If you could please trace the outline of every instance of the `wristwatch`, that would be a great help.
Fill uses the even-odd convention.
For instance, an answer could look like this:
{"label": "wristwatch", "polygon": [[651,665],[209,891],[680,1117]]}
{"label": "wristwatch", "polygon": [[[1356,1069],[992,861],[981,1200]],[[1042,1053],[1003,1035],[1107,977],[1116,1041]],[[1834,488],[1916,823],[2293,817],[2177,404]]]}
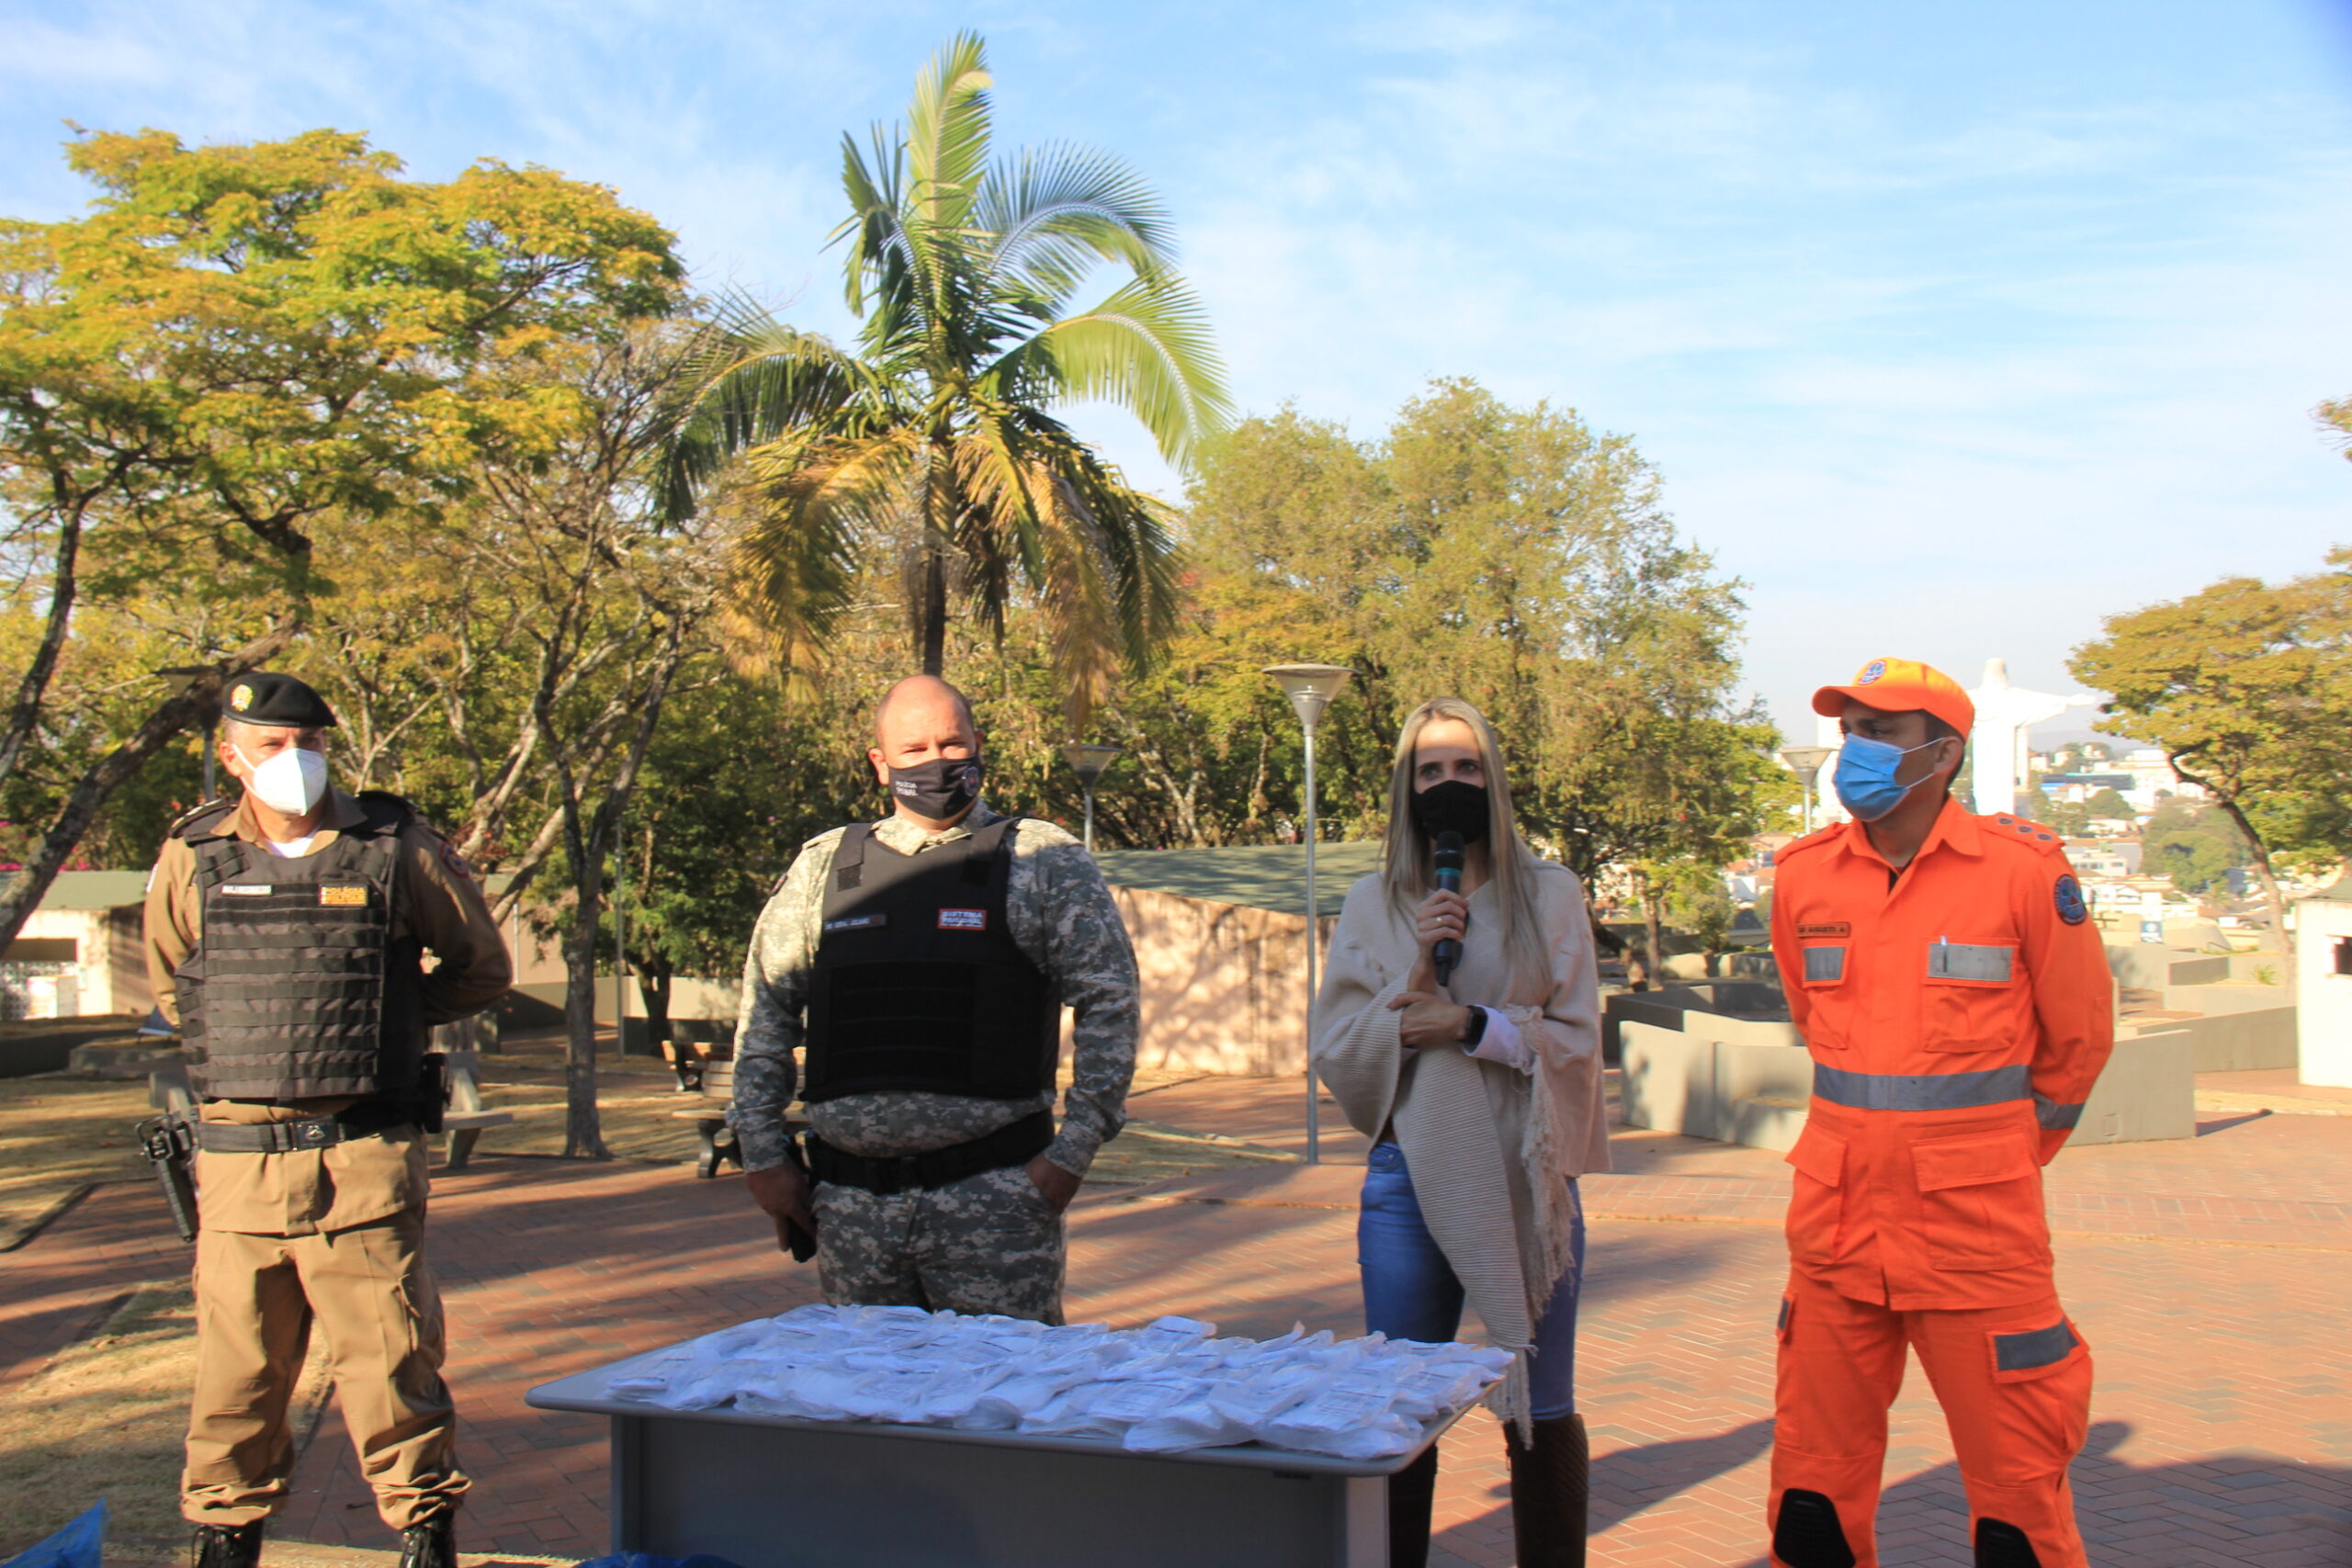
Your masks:
{"label": "wristwatch", "polygon": [[1465,1051],[1475,1050],[1482,1041],[1487,1029],[1489,1015],[1485,1008],[1474,1005],[1467,1009],[1469,1016],[1458,1040]]}

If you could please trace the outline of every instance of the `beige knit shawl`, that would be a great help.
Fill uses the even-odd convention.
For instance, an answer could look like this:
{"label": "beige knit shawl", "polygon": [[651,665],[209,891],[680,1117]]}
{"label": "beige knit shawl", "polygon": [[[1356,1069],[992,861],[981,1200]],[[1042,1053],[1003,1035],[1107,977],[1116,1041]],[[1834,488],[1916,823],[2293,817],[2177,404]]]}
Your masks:
{"label": "beige knit shawl", "polygon": [[1378,874],[1357,881],[1346,898],[1312,1018],[1313,1064],[1354,1127],[1374,1138],[1393,1122],[1425,1221],[1497,1346],[1515,1353],[1514,1370],[1488,1400],[1500,1416],[1524,1424],[1528,1418],[1527,1363],[1534,1324],[1572,1257],[1565,1179],[1609,1168],[1595,963],[1583,893],[1574,874],[1555,863],[1532,868],[1551,969],[1550,992],[1540,1007],[1510,1003],[1498,908],[1491,882],[1472,895],[1464,955],[1446,990],[1456,1002],[1495,1007],[1516,1023],[1534,1059],[1525,1072],[1468,1056],[1457,1047],[1408,1051],[1398,1038],[1400,1013],[1386,1005],[1402,991],[1418,953],[1411,927],[1395,913]]}

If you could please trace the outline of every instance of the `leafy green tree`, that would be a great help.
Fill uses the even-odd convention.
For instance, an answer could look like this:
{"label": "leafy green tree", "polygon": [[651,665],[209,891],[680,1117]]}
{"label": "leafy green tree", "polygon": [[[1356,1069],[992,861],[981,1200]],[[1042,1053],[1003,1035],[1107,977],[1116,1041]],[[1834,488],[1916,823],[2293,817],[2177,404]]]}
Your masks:
{"label": "leafy green tree", "polygon": [[1211,448],[1187,513],[1191,539],[1206,573],[1242,578],[1259,593],[1289,595],[1293,657],[1322,658],[1360,670],[1361,723],[1339,722],[1324,751],[1334,762],[1325,792],[1343,827],[1367,831],[1385,817],[1389,739],[1412,705],[1441,692],[1464,696],[1490,716],[1508,747],[1523,828],[1588,879],[1636,861],[1729,863],[1795,785],[1772,759],[1779,736],[1755,705],[1736,700],[1738,585],[1717,577],[1711,558],[1681,541],[1659,503],[1656,477],[1627,438],[1595,434],[1570,411],[1511,407],[1472,381],[1442,380],[1408,406],[1379,445],[1357,445],[1337,427],[1284,413],[1245,423]]}
{"label": "leafy green tree", "polygon": [[[28,754],[45,752],[50,774],[32,808],[46,824],[23,874],[0,891],[0,941],[14,934],[114,794],[212,708],[226,680],[289,649],[338,575],[337,543],[396,509],[435,509],[463,491],[469,466],[485,452],[543,449],[562,401],[475,379],[480,365],[563,336],[587,316],[668,310],[680,274],[667,232],[599,187],[486,162],[445,183],[401,180],[397,161],[355,136],[322,130],[276,142],[191,148],[163,131],[82,136],[67,161],[99,189],[91,215],[62,222],[0,222],[0,498],[12,520],[7,541],[27,579],[13,608],[40,619],[0,727],[0,788],[10,791]],[[199,671],[184,684],[61,712],[56,684],[74,627],[120,614]]]}
{"label": "leafy green tree", "polygon": [[2087,834],[2090,813],[2086,803],[2052,800],[2038,811],[2038,817],[2042,823],[2064,837],[2080,837]]}
{"label": "leafy green tree", "polygon": [[2352,777],[2343,761],[2352,750],[2352,550],[2338,549],[2328,557],[2328,570],[2274,586],[2248,578],[2229,578],[2184,599],[2108,618],[2104,637],[2077,649],[2070,665],[2077,679],[2110,693],[2105,728],[2162,747],[2180,777],[2201,785],[2242,836],[2268,907],[2274,935],[2284,943],[2286,908],[2277,873],[2280,858],[2334,861],[2352,853]]}
{"label": "leafy green tree", "polygon": [[2192,897],[2203,896],[2227,885],[2230,871],[2249,866],[2253,856],[2245,839],[2225,813],[2196,802],[2168,800],[2152,818],[2143,835],[2143,870],[2146,874],[2168,876],[2177,890]]}
{"label": "leafy green tree", "polygon": [[2347,458],[2352,458],[2352,398],[2324,401],[2314,412],[2319,422],[2344,448]]}
{"label": "leafy green tree", "polygon": [[[1105,401],[1131,411],[1179,467],[1227,416],[1222,375],[1201,310],[1177,275],[1167,216],[1142,180],[1117,159],[1082,148],[1053,147],[995,161],[984,44],[967,32],[941,51],[920,75],[906,126],[874,129],[868,148],[844,137],[842,184],[852,212],[833,236],[843,246],[848,303],[863,322],[854,354],[739,302],[722,314],[707,347],[705,373],[672,453],[663,494],[680,511],[739,458],[756,507],[734,544],[730,624],[745,648],[788,660],[808,649],[803,606],[840,592],[855,562],[881,560],[895,568],[923,670],[944,670],[951,599],[960,599],[996,635],[1020,589],[1043,625],[1072,724],[1108,691],[1117,665],[1143,666],[1173,628],[1172,552],[1160,507],[1074,435],[1051,412],[1068,402]],[[1081,308],[1077,293],[1102,265],[1128,275],[1105,298]]]}
{"label": "leafy green tree", "polygon": [[2110,820],[2132,822],[2137,819],[2137,811],[2125,797],[2110,786],[2102,786],[2084,802],[2086,818],[2092,820]]}

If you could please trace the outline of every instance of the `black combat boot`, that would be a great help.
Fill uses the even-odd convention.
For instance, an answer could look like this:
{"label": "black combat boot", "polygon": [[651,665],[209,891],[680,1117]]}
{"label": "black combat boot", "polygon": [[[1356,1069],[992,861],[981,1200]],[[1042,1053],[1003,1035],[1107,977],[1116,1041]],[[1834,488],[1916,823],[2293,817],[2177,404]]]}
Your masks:
{"label": "black combat boot", "polygon": [[191,1542],[191,1568],[258,1568],[265,1526],[260,1520],[239,1526],[197,1525]]}
{"label": "black combat boot", "polygon": [[1430,1538],[1434,1489],[1438,1473],[1438,1450],[1434,1443],[1409,1464],[1388,1478],[1387,1489],[1389,1568],[1425,1568]]}
{"label": "black combat boot", "polygon": [[1589,1441],[1582,1416],[1571,1415],[1533,1422],[1534,1440],[1531,1446],[1521,1443],[1516,1423],[1505,1422],[1517,1562],[1521,1568],[1583,1568],[1587,1561],[1589,1474]]}
{"label": "black combat boot", "polygon": [[454,1509],[439,1513],[403,1530],[400,1568],[458,1568],[457,1552],[454,1542]]}

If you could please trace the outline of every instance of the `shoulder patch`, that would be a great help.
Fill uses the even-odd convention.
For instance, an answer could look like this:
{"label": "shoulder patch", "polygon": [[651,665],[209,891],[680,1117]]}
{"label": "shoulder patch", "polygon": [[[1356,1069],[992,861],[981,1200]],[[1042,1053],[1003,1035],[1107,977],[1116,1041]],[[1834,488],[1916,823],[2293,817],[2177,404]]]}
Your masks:
{"label": "shoulder patch", "polygon": [[2088,916],[2087,906],[2076,878],[2070,873],[2058,877],[2053,887],[2053,897],[2058,915],[2064,923],[2071,926],[2083,924]]}
{"label": "shoulder patch", "polygon": [[470,866],[454,847],[445,840],[439,842],[438,858],[444,868],[457,877],[467,880],[474,880],[474,874]]}

